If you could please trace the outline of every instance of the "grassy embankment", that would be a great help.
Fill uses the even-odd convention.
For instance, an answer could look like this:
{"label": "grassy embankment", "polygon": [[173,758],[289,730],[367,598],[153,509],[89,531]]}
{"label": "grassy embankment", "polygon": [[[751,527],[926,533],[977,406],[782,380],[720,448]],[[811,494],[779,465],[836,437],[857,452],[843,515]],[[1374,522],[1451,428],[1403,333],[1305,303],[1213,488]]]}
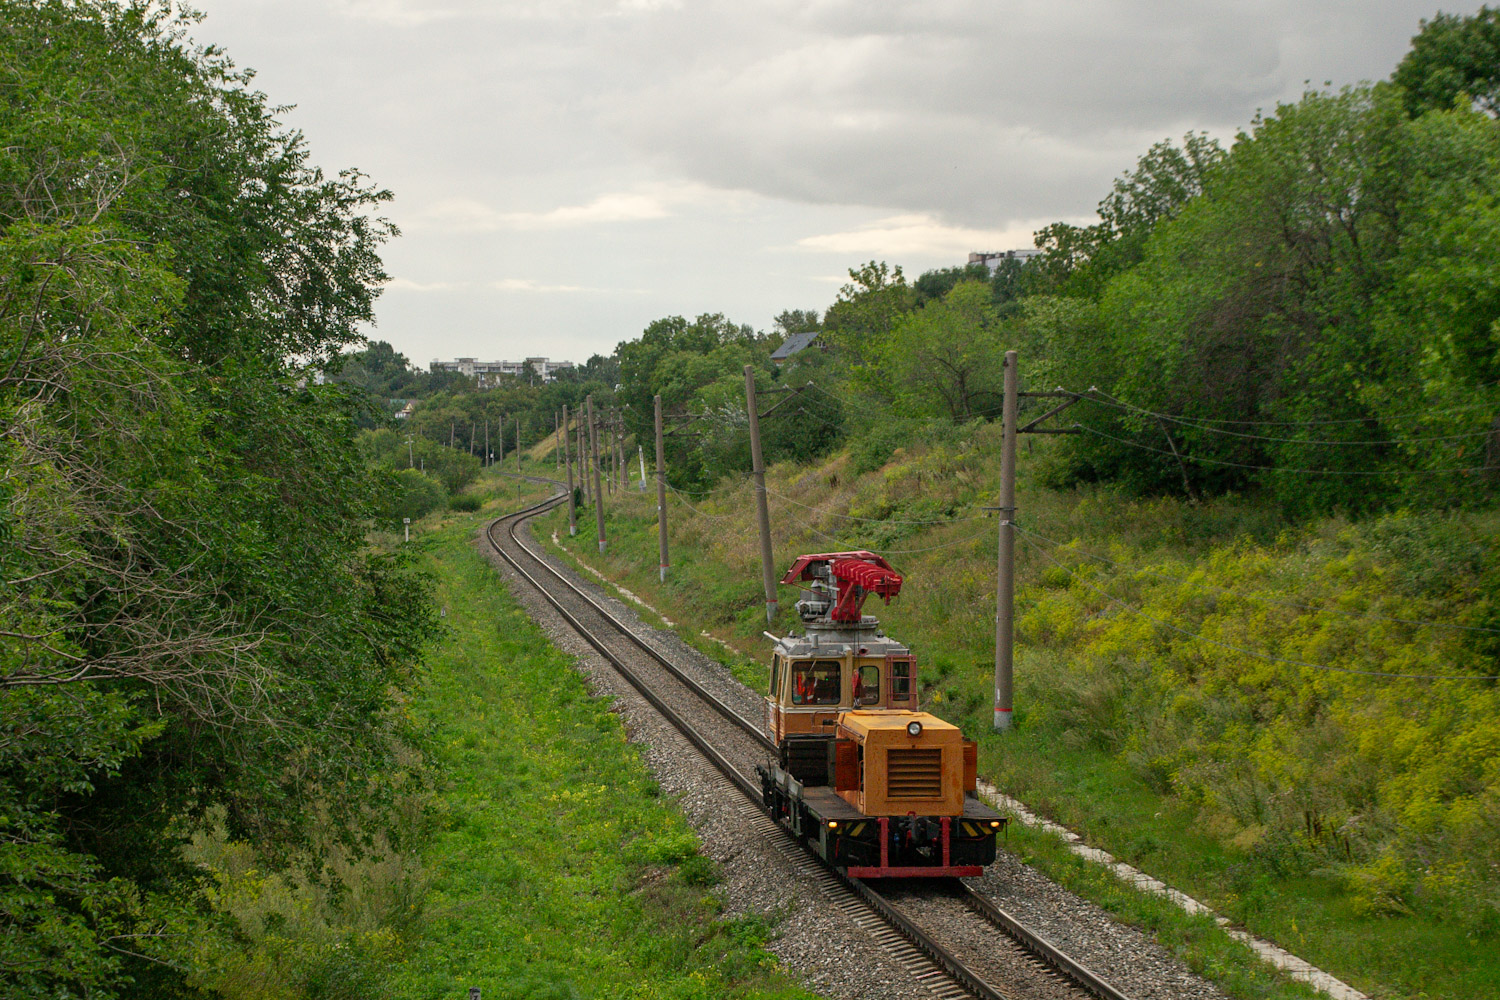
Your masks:
{"label": "grassy embankment", "polygon": [[[477,510],[433,513],[414,524],[411,545],[436,584],[448,627],[417,693],[404,708],[427,737],[419,753],[413,750],[396,812],[370,831],[371,847],[351,860],[331,833],[280,873],[268,873],[255,847],[229,838],[222,825],[197,836],[187,855],[213,879],[212,905],[235,929],[235,942],[204,939],[202,985],[225,997],[348,1000],[377,996],[423,1000],[465,996],[470,985],[492,998],[799,998],[812,996],[791,983],[760,945],[775,931],[762,919],[723,919],[713,896],[714,869],[682,815],[663,798],[606,699],[592,697],[567,656],[551,645],[474,546],[475,534],[485,519],[542,499],[546,491],[487,473],[464,494]],[[372,535],[375,545],[390,550],[403,545],[400,531]]]}
{"label": "grassy embankment", "polygon": [[506,483],[484,513],[452,517],[413,538],[438,586],[450,633],[431,662],[428,679],[410,710],[431,728],[429,765],[441,781],[434,802],[437,826],[423,854],[432,878],[419,925],[410,936],[391,984],[393,995],[416,998],[461,996],[467,986],[479,986],[490,997],[804,997],[759,946],[772,931],[762,920],[720,918],[712,892],[713,865],[698,853],[698,840],[680,813],[664,800],[606,700],[592,697],[567,656],[551,645],[473,546],[475,531],[484,519],[517,503]]}
{"label": "grassy embankment", "polygon": [[[1005,739],[989,734],[995,522],[965,519],[995,495],[997,427],[954,431],[892,451],[869,445],[810,468],[776,467],[769,477],[778,565],[799,552],[861,546],[887,552],[909,581],[899,601],[878,613],[920,653],[925,704],[982,739],[982,772],[997,785],[1121,857],[1210,903],[1236,921],[1379,997],[1500,997],[1494,845],[1500,701],[1492,684],[1397,681],[1257,659],[1229,648],[1251,649],[1290,661],[1401,673],[1495,673],[1482,633],[1418,626],[1391,619],[1496,625],[1483,582],[1494,573],[1495,515],[1396,516],[1359,526],[1331,520],[1290,528],[1264,506],[1233,497],[1199,504],[1121,498],[1098,488],[1055,492],[1028,473],[1045,462],[1045,447],[1023,458],[1019,519],[1033,534],[1019,548],[1017,731]],[[740,651],[726,658],[744,681],[763,684],[759,570],[749,489],[732,489],[703,500],[672,499],[672,572],[665,587],[657,583],[654,495],[628,490],[608,504],[608,555],[579,544],[573,551],[675,619],[692,638],[704,627]],[[1304,995],[1211,925],[1124,888],[1100,869],[1080,863],[1049,837],[1015,831],[1009,845],[1061,881],[1153,932],[1194,966],[1242,997]],[[565,513],[557,512],[545,526],[566,536]],[[1223,646],[1197,641],[1158,622],[1212,638]],[[791,624],[788,593],[779,629]]]}

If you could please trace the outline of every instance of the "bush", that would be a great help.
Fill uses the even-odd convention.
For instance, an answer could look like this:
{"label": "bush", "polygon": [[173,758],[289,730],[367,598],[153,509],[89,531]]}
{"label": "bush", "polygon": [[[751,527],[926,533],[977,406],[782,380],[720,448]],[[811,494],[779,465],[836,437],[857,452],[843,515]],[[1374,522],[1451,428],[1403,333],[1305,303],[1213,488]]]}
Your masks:
{"label": "bush", "polygon": [[465,493],[453,496],[449,501],[449,508],[455,512],[472,513],[479,511],[484,503],[484,498],[474,493]]}
{"label": "bush", "polygon": [[423,472],[440,480],[449,493],[456,493],[477,479],[481,466],[480,460],[476,457],[416,435],[408,442],[408,435],[388,429],[361,432],[357,442],[361,454],[367,463],[394,469],[413,469],[413,462]]}
{"label": "bush", "polygon": [[443,484],[432,477],[414,469],[400,469],[390,474],[383,501],[377,509],[376,519],[384,526],[399,527],[403,518],[410,518],[414,521],[433,511],[440,509],[447,503],[448,494]]}

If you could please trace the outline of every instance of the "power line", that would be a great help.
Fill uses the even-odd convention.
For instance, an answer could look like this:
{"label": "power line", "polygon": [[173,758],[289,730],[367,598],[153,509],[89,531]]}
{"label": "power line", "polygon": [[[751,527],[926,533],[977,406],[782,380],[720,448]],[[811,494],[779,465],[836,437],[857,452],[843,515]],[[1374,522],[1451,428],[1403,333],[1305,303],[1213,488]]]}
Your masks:
{"label": "power line", "polygon": [[738,482],[701,492],[684,490],[665,484],[667,489],[682,496],[691,496],[700,501],[712,496],[726,492],[733,493],[743,489],[745,484],[749,480],[748,476],[742,476]]}
{"label": "power line", "polygon": [[840,513],[822,508],[817,508],[777,493],[767,488],[767,493],[781,500],[812,511],[843,519],[871,523],[911,525],[936,525],[981,520],[986,518],[970,516],[931,520],[906,520],[887,518],[872,518]]}
{"label": "power line", "polygon": [[1179,459],[1184,459],[1204,464],[1258,471],[1311,475],[1352,476],[1415,476],[1483,472],[1489,470],[1488,466],[1460,467],[1449,467],[1434,469],[1350,470],[1310,469],[1248,464],[1208,458],[1156,448],[1128,440],[1082,424],[1075,422],[1072,426],[1082,431],[1131,447]]}
{"label": "power line", "polygon": [[[1129,404],[1092,387],[1089,392],[1106,398],[1089,400],[1093,402],[1209,433],[1250,440],[1322,446],[1382,446],[1462,440],[1485,436],[1491,432],[1487,428],[1458,434],[1376,440],[1313,440],[1260,435],[1208,426],[1194,418],[1187,418],[1160,413]],[[1364,423],[1373,418],[1355,418],[1352,422]]]}
{"label": "power line", "polygon": [[[1300,421],[1265,421],[1204,418],[1191,418],[1197,422],[1204,424],[1224,424],[1242,426],[1279,426],[1283,427],[1304,426],[1325,426],[1367,422],[1369,418],[1336,418]],[[1404,414],[1391,415],[1380,419],[1386,422],[1416,417],[1494,408],[1491,403],[1474,403],[1451,407],[1425,410]],[[1134,408],[1095,387],[1090,387],[1088,392],[1107,397],[1123,406]],[[1188,418],[1174,418],[1168,415],[1141,410],[1146,413],[1166,419],[1179,419],[1185,422]],[[1500,382],[1474,386],[1475,391],[1500,386]]]}
{"label": "power line", "polygon": [[[1257,602],[1312,612],[1323,612],[1357,620],[1378,621],[1473,632],[1500,634],[1500,629],[1400,618],[1369,614],[1358,614],[1324,606],[1317,606],[1248,594],[1229,588],[1220,587],[1141,567],[1127,565],[1099,554],[1072,546],[1071,551],[1128,572],[1143,573],[1160,579],[1188,585]],[[1058,548],[1067,548],[1072,544],[1056,540],[1029,529],[1023,529],[1034,537],[1047,542]]]}
{"label": "power line", "polygon": [[1032,533],[1016,525],[1024,540],[1045,558],[1064,571],[1071,579],[1126,611],[1192,639],[1265,661],[1325,671],[1386,678],[1416,680],[1500,680],[1500,675],[1446,675],[1406,674],[1327,665],[1274,656],[1204,636],[1161,619],[1114,597],[1077,576],[1071,569],[1051,555],[1043,546],[1031,540]]}
{"label": "power line", "polygon": [[[705,512],[688,501],[683,493],[668,485],[667,489],[677,494],[680,502],[700,516],[712,520],[727,520],[737,518],[737,514],[728,514],[718,515]],[[740,489],[743,490],[745,483],[749,483],[748,479],[741,483]],[[729,497],[735,496],[732,492]]]}
{"label": "power line", "polygon": [[791,520],[802,528],[834,543],[843,549],[857,548],[873,550],[877,547],[882,554],[913,554],[954,547],[989,536],[990,532],[986,529],[959,539],[924,547],[907,549],[891,549],[880,546],[874,546],[864,543],[850,543],[836,536],[830,534],[788,513],[782,512]]}

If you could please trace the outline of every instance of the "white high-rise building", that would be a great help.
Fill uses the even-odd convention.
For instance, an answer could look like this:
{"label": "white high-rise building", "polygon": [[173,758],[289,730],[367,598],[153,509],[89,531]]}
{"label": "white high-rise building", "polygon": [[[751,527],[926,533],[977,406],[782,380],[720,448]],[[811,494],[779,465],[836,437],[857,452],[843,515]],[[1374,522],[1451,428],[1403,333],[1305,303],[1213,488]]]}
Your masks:
{"label": "white high-rise building", "polygon": [[481,361],[471,357],[463,357],[450,361],[435,359],[431,362],[430,371],[435,372],[445,371],[456,372],[475,379],[482,386],[496,383],[501,375],[520,377],[524,374],[526,365],[530,365],[538,378],[544,382],[553,381],[559,371],[575,369],[575,363],[570,361],[556,361],[543,357],[530,357],[520,361]]}

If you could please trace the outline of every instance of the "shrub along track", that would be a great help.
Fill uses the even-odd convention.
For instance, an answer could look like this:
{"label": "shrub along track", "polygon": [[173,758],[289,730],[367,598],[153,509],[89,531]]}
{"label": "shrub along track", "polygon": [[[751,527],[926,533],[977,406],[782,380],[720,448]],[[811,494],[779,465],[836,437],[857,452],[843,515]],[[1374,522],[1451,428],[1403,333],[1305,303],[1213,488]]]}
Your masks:
{"label": "shrub along track", "polygon": [[[563,616],[573,630],[602,656],[752,804],[757,827],[809,882],[815,883],[835,906],[868,932],[919,981],[941,997],[977,997],[983,1000],[1092,996],[1107,1000],[1126,1000],[1125,995],[958,880],[912,881],[878,889],[871,881],[846,878],[803,849],[791,833],[764,814],[754,762],[771,758],[776,748],[758,727],[710,692],[531,549],[516,534],[519,524],[564,502],[563,493],[493,521],[486,527],[486,538],[497,554]],[[527,480],[561,487],[553,480],[527,476]]]}

